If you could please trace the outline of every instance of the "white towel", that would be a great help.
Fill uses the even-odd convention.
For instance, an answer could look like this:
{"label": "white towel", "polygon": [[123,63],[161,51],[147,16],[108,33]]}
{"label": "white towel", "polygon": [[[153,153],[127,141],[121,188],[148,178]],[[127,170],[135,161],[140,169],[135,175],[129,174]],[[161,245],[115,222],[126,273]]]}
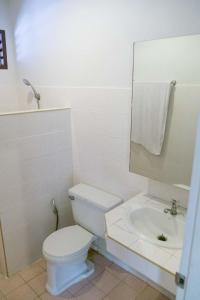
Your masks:
{"label": "white towel", "polygon": [[161,152],[165,134],[165,130],[168,110],[169,101],[171,89],[171,83],[133,83],[133,92],[132,115],[132,120],[131,141],[142,145],[151,153],[155,155],[160,155]]}

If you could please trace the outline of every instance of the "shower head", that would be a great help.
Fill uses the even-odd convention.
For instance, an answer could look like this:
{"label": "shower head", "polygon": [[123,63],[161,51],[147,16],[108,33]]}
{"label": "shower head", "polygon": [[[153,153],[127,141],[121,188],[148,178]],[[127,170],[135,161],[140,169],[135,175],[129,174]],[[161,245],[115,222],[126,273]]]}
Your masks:
{"label": "shower head", "polygon": [[23,79],[23,83],[28,86],[31,86],[31,84],[27,79]]}
{"label": "shower head", "polygon": [[38,109],[40,108],[40,102],[39,104],[40,99],[40,95],[33,86],[27,79],[24,79],[22,80],[23,82],[26,86],[30,86],[33,92],[34,96],[35,97],[37,101]]}

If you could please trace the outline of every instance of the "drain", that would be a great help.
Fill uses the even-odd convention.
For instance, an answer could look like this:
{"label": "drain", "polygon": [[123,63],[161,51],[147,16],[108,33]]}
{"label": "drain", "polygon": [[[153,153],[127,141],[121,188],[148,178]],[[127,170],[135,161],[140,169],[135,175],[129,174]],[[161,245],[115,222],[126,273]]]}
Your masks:
{"label": "drain", "polygon": [[165,241],[163,242],[167,241],[167,237],[162,234],[158,236],[157,239],[161,241]]}

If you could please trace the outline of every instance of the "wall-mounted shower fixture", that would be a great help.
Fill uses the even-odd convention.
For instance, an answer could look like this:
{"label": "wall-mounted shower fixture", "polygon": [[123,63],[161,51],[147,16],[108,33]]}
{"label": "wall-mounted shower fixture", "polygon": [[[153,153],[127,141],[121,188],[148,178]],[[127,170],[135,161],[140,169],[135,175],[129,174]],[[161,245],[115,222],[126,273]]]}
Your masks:
{"label": "wall-mounted shower fixture", "polygon": [[59,215],[57,207],[55,203],[55,199],[52,199],[51,201],[51,205],[53,213],[56,215],[56,232],[58,230],[59,220]]}
{"label": "wall-mounted shower fixture", "polygon": [[40,99],[41,99],[40,95],[33,86],[27,79],[23,79],[23,83],[28,86],[30,86],[33,92],[34,96],[37,101],[37,106],[39,110],[40,108]]}

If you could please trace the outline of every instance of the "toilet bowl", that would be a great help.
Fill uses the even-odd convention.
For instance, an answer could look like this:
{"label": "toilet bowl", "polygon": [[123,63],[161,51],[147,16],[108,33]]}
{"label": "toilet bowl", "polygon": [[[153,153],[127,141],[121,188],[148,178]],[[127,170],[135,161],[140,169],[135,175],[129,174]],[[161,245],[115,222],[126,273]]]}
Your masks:
{"label": "toilet bowl", "polygon": [[80,184],[70,189],[69,193],[72,204],[72,209],[75,221],[79,224],[63,228],[53,233],[46,238],[43,244],[43,254],[47,262],[47,270],[48,278],[46,286],[49,293],[53,295],[58,295],[70,286],[91,275],[94,271],[94,267],[93,263],[87,260],[88,249],[90,248],[92,242],[98,237],[104,237],[105,229],[105,222],[104,213],[123,202],[119,198],[84,184]]}
{"label": "toilet bowl", "polygon": [[94,239],[93,235],[84,229],[77,225],[73,225],[59,230],[53,233],[44,241],[43,248],[43,254],[48,263],[47,262],[48,281],[46,287],[49,292],[53,295],[57,295],[73,284],[91,275],[94,271],[94,267],[92,263],[86,260],[89,247]]}

